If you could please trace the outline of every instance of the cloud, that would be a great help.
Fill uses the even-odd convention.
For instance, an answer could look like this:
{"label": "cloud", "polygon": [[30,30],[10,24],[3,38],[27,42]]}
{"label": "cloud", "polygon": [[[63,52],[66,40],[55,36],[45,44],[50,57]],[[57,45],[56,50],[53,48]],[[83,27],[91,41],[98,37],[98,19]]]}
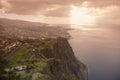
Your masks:
{"label": "cloud", "polygon": [[[99,23],[102,24],[120,24],[120,19],[119,15],[120,11],[120,5],[119,7],[117,6],[109,6],[111,7],[101,8],[98,12],[98,14],[100,10],[101,12],[98,17],[97,20],[98,25]],[[97,12],[96,11],[96,13],[97,13]]]}
{"label": "cloud", "polygon": [[90,7],[101,7],[114,6],[120,6],[120,0],[86,0],[90,3]]}
{"label": "cloud", "polygon": [[[0,0],[0,9],[2,9],[2,11],[9,14],[9,13],[13,13],[19,15],[42,15],[48,17],[67,17],[69,16],[70,8],[71,5],[81,6],[85,6],[91,8],[89,9],[94,9],[99,8],[103,10],[104,9],[106,9],[106,7],[113,6],[118,6],[119,8],[120,4],[120,0]],[[108,16],[112,18],[116,16],[115,14],[110,15],[112,16]]]}
{"label": "cloud", "polygon": [[12,10],[11,9],[11,4],[7,2],[9,1],[6,0],[2,0],[0,1],[1,5],[1,8],[4,12]]}
{"label": "cloud", "polygon": [[43,16],[44,15],[48,17],[52,17],[50,16],[55,17],[69,17],[70,9],[71,9],[70,6],[63,6],[65,7],[61,7],[54,9],[50,9],[46,11],[43,12]]}
{"label": "cloud", "polygon": [[[37,14],[39,11],[39,13],[49,8],[52,8],[54,5],[54,7],[58,6],[65,7],[63,6],[74,5],[78,5],[78,6],[82,4],[84,2],[86,1],[85,0],[5,0],[1,0],[0,5],[0,7],[1,5],[3,9],[4,8],[6,13],[11,13],[22,14],[26,15],[24,14]],[[102,7],[112,5],[120,5],[120,1],[118,0],[86,0],[87,1],[86,2],[90,3],[89,6],[94,7]],[[53,12],[49,11],[51,12],[49,13],[55,13]],[[61,14],[63,13],[59,11]],[[62,8],[57,8],[60,9]],[[58,11],[57,9],[56,11]]]}
{"label": "cloud", "polygon": [[[7,13],[13,13],[26,15],[27,14],[36,14],[41,12],[42,14],[42,11],[46,10],[53,7],[54,5],[54,7],[59,6],[63,7],[64,6],[77,3],[81,3],[81,1],[79,0],[73,1],[75,0],[63,0],[65,1],[57,0],[5,0],[5,2],[10,4],[11,6],[9,9],[8,5],[4,5],[4,4],[3,2],[2,4],[3,9],[4,7],[8,7],[4,9],[8,9],[4,11]],[[60,9],[62,8],[57,8]],[[2,0],[2,2],[4,1]],[[51,11],[50,12],[51,14]]]}
{"label": "cloud", "polygon": [[0,10],[2,8],[2,4],[0,0]]}

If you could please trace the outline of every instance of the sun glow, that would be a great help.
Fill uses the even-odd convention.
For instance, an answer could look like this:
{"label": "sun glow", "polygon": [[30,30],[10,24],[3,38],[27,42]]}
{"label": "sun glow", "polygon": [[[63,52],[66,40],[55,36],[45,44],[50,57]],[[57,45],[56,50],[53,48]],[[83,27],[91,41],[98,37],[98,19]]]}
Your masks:
{"label": "sun glow", "polygon": [[71,7],[71,11],[70,14],[71,12],[70,17],[71,17],[70,22],[72,24],[82,25],[93,24],[95,21],[95,17],[91,15],[88,8],[84,7],[80,7],[80,8],[72,5]]}

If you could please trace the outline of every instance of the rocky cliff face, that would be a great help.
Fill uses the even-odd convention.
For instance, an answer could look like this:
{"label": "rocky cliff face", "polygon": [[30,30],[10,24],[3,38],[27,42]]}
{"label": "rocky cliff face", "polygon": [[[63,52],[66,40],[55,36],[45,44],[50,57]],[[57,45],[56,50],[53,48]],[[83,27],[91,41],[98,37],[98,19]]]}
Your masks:
{"label": "rocky cliff face", "polygon": [[[86,69],[85,65],[78,61],[74,55],[74,53],[67,40],[68,39],[62,38],[58,38],[56,42],[53,47],[53,49],[50,49],[46,48],[42,51],[44,55],[48,58],[54,58],[54,60],[58,60],[59,61],[55,61],[51,66],[52,66],[54,70],[54,67],[57,68],[58,71],[54,71],[57,72],[53,75],[55,76],[57,80],[86,80],[87,78]],[[58,75],[58,72],[60,72],[60,75]]]}
{"label": "rocky cliff face", "polygon": [[[26,40],[22,41],[18,40],[17,42],[19,42],[18,48],[13,51],[15,52],[6,52],[6,54],[13,55],[10,57],[6,56],[8,61],[8,67],[13,67],[20,66],[24,65],[27,66],[27,70],[26,74],[21,73],[21,79],[30,80],[87,80],[87,70],[85,65],[79,61],[78,61],[74,55],[74,53],[67,40],[68,39],[62,38],[59,38],[55,39],[46,39],[41,41],[37,40]],[[12,42],[11,40],[10,42]],[[24,69],[23,71],[25,71]]]}

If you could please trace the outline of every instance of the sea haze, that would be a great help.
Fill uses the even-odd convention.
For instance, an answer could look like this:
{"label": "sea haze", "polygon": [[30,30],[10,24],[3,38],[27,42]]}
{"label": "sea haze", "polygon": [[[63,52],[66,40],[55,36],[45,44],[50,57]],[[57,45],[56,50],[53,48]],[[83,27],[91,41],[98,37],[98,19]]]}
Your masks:
{"label": "sea haze", "polygon": [[70,31],[69,32],[72,37],[69,41],[74,51],[77,58],[87,65],[88,68],[89,80],[120,80],[120,47],[120,26],[118,25],[104,25],[94,26],[88,25],[90,26],[78,25],[72,25],[72,29],[73,28],[75,29]]}

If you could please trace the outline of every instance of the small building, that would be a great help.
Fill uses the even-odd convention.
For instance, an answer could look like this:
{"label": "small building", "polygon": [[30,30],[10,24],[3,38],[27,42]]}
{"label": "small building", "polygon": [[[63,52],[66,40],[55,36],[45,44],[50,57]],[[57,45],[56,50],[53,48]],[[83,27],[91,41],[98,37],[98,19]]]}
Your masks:
{"label": "small building", "polygon": [[21,65],[23,66],[19,66],[15,67],[15,70],[21,71],[22,70],[26,70],[27,68],[27,66],[25,65]]}

